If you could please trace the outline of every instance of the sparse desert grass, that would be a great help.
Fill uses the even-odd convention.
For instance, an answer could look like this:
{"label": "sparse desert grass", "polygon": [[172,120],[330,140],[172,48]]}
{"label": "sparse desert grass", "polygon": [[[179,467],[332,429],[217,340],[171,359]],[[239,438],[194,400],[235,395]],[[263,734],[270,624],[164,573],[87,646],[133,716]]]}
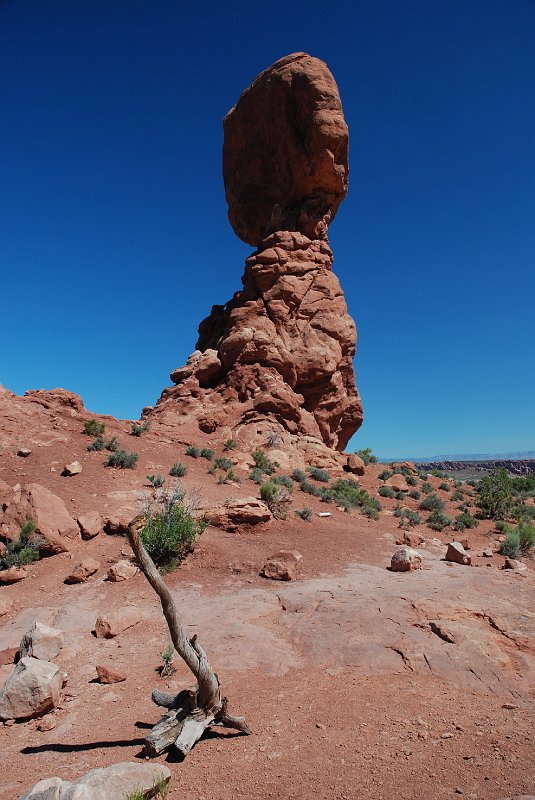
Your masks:
{"label": "sparse desert grass", "polygon": [[501,545],[499,552],[512,558],[519,558],[524,555],[529,555],[535,547],[535,526],[526,520],[520,522],[517,526],[506,525],[504,528],[506,535],[505,541]]}
{"label": "sparse desert grass", "polygon": [[160,474],[155,475],[147,475],[147,479],[152,485],[155,489],[159,488],[165,484],[165,477]]}
{"label": "sparse desert grass", "polygon": [[462,531],[468,528],[473,528],[477,526],[479,522],[476,518],[471,515],[466,511],[464,511],[455,518],[454,529],[458,531]]}
{"label": "sparse desert grass", "polygon": [[188,445],[185,450],[185,454],[191,457],[196,459],[199,458],[202,450],[194,445]]}
{"label": "sparse desert grass", "polygon": [[292,471],[291,476],[294,481],[298,483],[300,483],[305,480],[307,476],[305,472],[297,468]]}
{"label": "sparse desert grass", "polygon": [[272,430],[267,432],[266,439],[266,447],[270,448],[274,448],[279,447],[282,443],[282,436],[277,432]]}
{"label": "sparse desert grass", "polygon": [[171,467],[169,472],[170,476],[175,477],[182,477],[186,474],[187,468],[180,462],[175,462]]}
{"label": "sparse desert grass", "polygon": [[300,517],[303,520],[307,522],[311,522],[313,517],[313,512],[311,508],[306,505],[303,509],[295,511],[296,515]]}
{"label": "sparse desert grass", "polygon": [[230,458],[225,457],[217,457],[214,462],[214,467],[217,469],[229,470],[233,467],[233,463]]}
{"label": "sparse desert grass", "polygon": [[142,423],[131,422],[131,429],[130,434],[136,437],[139,437],[145,432],[149,430],[151,426],[150,420],[146,420]]}
{"label": "sparse desert grass", "polygon": [[400,512],[397,515],[399,519],[399,527],[404,527],[405,524],[410,527],[413,527],[421,523],[421,518],[418,512],[413,511],[407,508],[401,508]]}
{"label": "sparse desert grass", "polygon": [[231,451],[235,449],[237,445],[236,441],[234,439],[230,438],[225,441],[223,450],[227,451]]}
{"label": "sparse desert grass", "polygon": [[428,494],[432,492],[433,491],[433,487],[432,486],[429,482],[425,481],[424,481],[420,487],[422,492],[426,494]]}
{"label": "sparse desert grass", "polygon": [[389,479],[394,473],[393,471],[389,469],[385,469],[378,475],[379,479],[385,481]]}

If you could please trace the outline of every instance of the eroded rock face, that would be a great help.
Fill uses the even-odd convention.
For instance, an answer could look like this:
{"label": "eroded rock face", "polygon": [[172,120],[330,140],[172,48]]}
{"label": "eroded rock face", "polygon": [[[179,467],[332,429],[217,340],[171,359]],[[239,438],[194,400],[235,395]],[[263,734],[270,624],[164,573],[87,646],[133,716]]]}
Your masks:
{"label": "eroded rock face", "polygon": [[332,449],[342,450],[362,422],[362,410],[352,364],[356,343],[356,327],[348,312],[341,287],[331,268],[333,259],[327,239],[327,228],[347,190],[347,131],[336,84],[325,63],[300,52],[280,60],[254,80],[225,119],[223,167],[230,219],[237,234],[258,249],[247,259],[242,288],[225,306],[215,306],[200,326],[196,349],[185,365],[170,374],[176,387],[164,391],[154,411],[162,421],[196,418],[201,431],[258,429],[258,423],[268,422],[295,437],[310,436]]}

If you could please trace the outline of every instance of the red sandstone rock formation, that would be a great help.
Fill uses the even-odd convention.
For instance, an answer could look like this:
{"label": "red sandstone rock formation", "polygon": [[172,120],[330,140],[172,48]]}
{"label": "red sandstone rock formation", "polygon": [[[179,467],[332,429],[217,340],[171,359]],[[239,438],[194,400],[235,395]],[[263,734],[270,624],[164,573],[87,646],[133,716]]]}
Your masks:
{"label": "red sandstone rock formation", "polygon": [[224,120],[223,170],[231,224],[238,235],[258,249],[247,259],[242,289],[224,306],[214,306],[210,315],[200,324],[198,346],[186,365],[170,374],[175,387],[164,391],[154,411],[161,421],[196,419],[204,432],[245,430],[252,441],[262,430],[261,422],[300,437],[307,436],[333,449],[342,450],[363,419],[352,363],[356,342],[356,329],[347,309],[341,286],[331,269],[333,258],[327,239],[327,228],[347,190],[347,160],[348,136],[336,83],[324,62],[300,52],[283,58],[260,75],[243,94]]}

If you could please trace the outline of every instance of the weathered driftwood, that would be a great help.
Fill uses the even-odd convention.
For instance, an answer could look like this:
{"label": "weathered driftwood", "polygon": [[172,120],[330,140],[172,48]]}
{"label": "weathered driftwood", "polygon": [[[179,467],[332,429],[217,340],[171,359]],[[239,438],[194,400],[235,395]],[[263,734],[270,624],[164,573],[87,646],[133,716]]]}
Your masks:
{"label": "weathered driftwood", "polygon": [[227,698],[221,696],[219,680],[209,664],[206,654],[194,635],[191,639],[187,638],[170,591],[144,547],[139,534],[140,524],[137,518],[128,528],[128,538],[138,562],[148,581],[159,597],[175,650],[184,661],[197,680],[198,684],[175,695],[157,690],[153,690],[152,697],[154,703],[168,709],[146,738],[145,753],[151,757],[159,755],[174,746],[182,755],[186,755],[200,738],[208,727],[216,725],[234,729],[247,734],[251,732],[244,718],[230,716],[227,712]]}

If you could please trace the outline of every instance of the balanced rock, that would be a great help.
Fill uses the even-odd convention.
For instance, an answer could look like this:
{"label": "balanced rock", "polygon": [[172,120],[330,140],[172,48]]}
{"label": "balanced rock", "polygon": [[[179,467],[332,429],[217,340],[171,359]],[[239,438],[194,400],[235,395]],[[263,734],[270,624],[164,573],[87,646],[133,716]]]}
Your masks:
{"label": "balanced rock", "polygon": [[11,719],[19,720],[28,719],[40,716],[50,711],[58,705],[63,681],[63,674],[57,665],[47,661],[40,660],[30,657],[23,657],[17,664],[0,693],[0,719],[4,720]]}
{"label": "balanced rock", "polygon": [[83,583],[92,575],[97,572],[100,567],[100,562],[92,558],[89,557],[84,559],[76,565],[72,572],[65,578],[65,583],[70,584]]}
{"label": "balanced rock", "polygon": [[137,608],[131,607],[125,607],[117,611],[104,614],[98,617],[95,624],[95,634],[97,638],[113,638],[138,623],[142,618],[142,614]]}
{"label": "balanced rock", "polygon": [[393,554],[390,567],[391,571],[398,572],[405,572],[420,569],[422,560],[420,554],[414,549],[407,547],[401,547]]}
{"label": "balanced rock", "polygon": [[462,544],[456,540],[448,544],[447,552],[445,558],[446,561],[457,563],[464,565],[471,565],[471,557],[465,550]]}
{"label": "balanced rock", "polygon": [[64,636],[63,631],[53,628],[39,622],[35,622],[31,628],[26,632],[22,638],[20,645],[20,653],[21,657],[31,657],[42,660],[51,661],[58,655],[64,644]]}
{"label": "balanced rock", "polygon": [[148,799],[155,796],[155,786],[161,785],[164,793],[171,777],[171,772],[167,766],[160,764],[122,762],[105,768],[95,769],[73,782],[65,781],[58,777],[52,777],[41,780],[20,797],[20,800],[123,800],[135,792],[136,797]]}
{"label": "balanced rock", "polygon": [[274,580],[288,581],[292,580],[296,577],[301,565],[302,559],[302,554],[295,550],[281,550],[269,558],[265,563],[262,570],[263,576]]}
{"label": "balanced rock", "polygon": [[[242,95],[224,121],[223,169],[230,221],[238,235],[258,249],[247,259],[242,287],[225,306],[214,306],[210,315],[200,324],[197,347],[185,366],[172,371],[173,388],[165,389],[152,414],[166,425],[179,425],[195,419],[203,432],[240,430],[240,438],[252,447],[262,445],[268,431],[291,434],[288,444],[297,451],[306,435],[334,450],[342,451],[363,420],[352,363],[356,344],[356,328],[348,312],[341,286],[332,270],[333,256],[327,240],[327,229],[347,191],[347,161],[348,133],[335,80],[323,62],[302,52],[285,57],[261,74]],[[340,458],[340,466],[346,465],[346,456]]]}
{"label": "balanced rock", "polygon": [[136,575],[137,569],[135,565],[126,559],[122,559],[114,564],[108,569],[107,578],[109,581],[118,582],[126,581]]}

